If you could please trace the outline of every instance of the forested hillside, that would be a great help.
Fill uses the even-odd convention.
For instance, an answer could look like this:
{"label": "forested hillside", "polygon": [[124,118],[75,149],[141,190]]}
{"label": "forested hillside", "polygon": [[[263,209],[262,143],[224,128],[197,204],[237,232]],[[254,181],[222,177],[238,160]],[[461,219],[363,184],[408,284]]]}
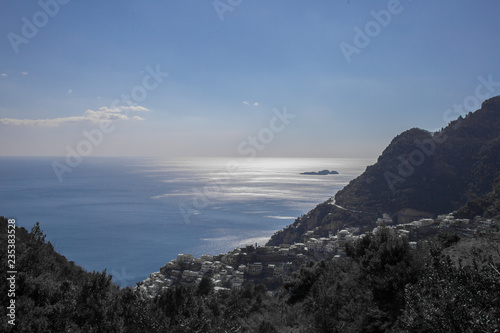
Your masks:
{"label": "forested hillside", "polygon": [[402,219],[420,216],[443,214],[457,209],[473,198],[484,195],[490,191],[494,180],[500,173],[500,97],[495,97],[483,102],[481,109],[453,121],[445,128],[438,132],[432,133],[416,128],[406,131],[395,137],[378,159],[377,163],[369,168],[359,177],[352,181],[335,196],[336,202],[344,207],[365,211],[385,212]]}
{"label": "forested hillside", "polygon": [[[240,290],[215,292],[209,279],[204,279],[199,285],[181,286],[165,290],[154,298],[146,298],[131,288],[119,289],[105,271],[89,273],[55,252],[37,223],[29,233],[23,228],[16,228],[17,283],[15,327],[7,323],[9,317],[2,315],[1,327],[4,332],[154,332],[339,332],[493,332],[500,329],[500,245],[498,234],[488,233],[476,239],[461,240],[458,235],[442,234],[417,251],[411,249],[407,239],[398,236],[387,229],[366,236],[346,249],[349,257],[328,262],[306,263],[300,270],[285,278],[285,285],[275,294],[267,294],[265,286],[248,283]],[[7,238],[7,220],[0,218],[2,246]],[[1,303],[7,304],[7,285],[4,278],[1,284]],[[460,253],[460,257],[446,255],[455,251]],[[7,260],[2,251],[2,263]]]}
{"label": "forested hillside", "polygon": [[432,217],[457,210],[470,201],[467,215],[462,209],[462,216],[483,215],[480,206],[488,206],[495,193],[489,194],[495,181],[500,175],[500,96],[485,101],[480,109],[463,117],[459,117],[439,132],[432,133],[418,128],[409,129],[395,137],[379,157],[375,164],[367,167],[366,171],[335,194],[334,202],[329,200],[319,205],[284,229],[274,234],[268,244],[275,245],[286,243],[300,242],[303,234],[308,230],[319,228],[318,232],[328,236],[328,232],[348,227],[358,227],[362,230],[370,230],[376,226],[375,221],[385,213],[396,223],[408,222],[424,217]]}

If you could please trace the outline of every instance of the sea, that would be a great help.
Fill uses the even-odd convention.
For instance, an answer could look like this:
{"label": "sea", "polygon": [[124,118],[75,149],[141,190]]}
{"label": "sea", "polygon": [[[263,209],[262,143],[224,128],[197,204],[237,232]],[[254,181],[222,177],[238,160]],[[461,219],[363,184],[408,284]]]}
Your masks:
{"label": "sea", "polygon": [[[167,159],[163,158],[85,157],[79,165],[73,165],[59,179],[53,167],[54,162],[66,164],[64,157],[0,157],[0,216],[16,219],[16,225],[30,230],[37,221],[55,250],[88,271],[107,271],[119,286],[134,286],[181,253],[191,253],[195,255],[225,253],[237,247],[252,244],[264,245],[272,234],[290,224],[297,218],[331,197],[366,169],[376,159],[316,158],[258,158],[254,159],[206,158]],[[339,171],[336,175],[301,175],[302,172],[325,170]]]}

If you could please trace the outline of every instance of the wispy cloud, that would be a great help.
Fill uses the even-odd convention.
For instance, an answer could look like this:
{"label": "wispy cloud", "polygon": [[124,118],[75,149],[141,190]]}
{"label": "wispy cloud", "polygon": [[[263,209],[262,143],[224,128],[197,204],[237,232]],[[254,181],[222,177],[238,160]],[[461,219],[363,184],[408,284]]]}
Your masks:
{"label": "wispy cloud", "polygon": [[0,74],[0,76],[5,77],[9,76],[5,73],[1,73],[3,74]]}
{"label": "wispy cloud", "polygon": [[250,102],[246,100],[242,102],[244,104],[249,106],[252,105],[256,107],[260,105],[258,102],[250,103]]}
{"label": "wispy cloud", "polygon": [[20,73],[23,75],[28,75],[28,72],[24,71]]}
{"label": "wispy cloud", "polygon": [[72,89],[69,89],[67,93],[68,95],[72,93],[73,92]]}
{"label": "wispy cloud", "polygon": [[150,111],[146,108],[141,106],[130,106],[128,107],[118,107],[114,108],[102,107],[97,110],[86,110],[82,116],[74,116],[57,118],[47,119],[24,119],[4,118],[0,118],[0,123],[5,125],[26,126],[51,127],[56,127],[62,124],[69,123],[89,122],[96,123],[103,121],[124,120],[144,120],[144,118],[137,116],[128,117],[128,111]]}
{"label": "wispy cloud", "polygon": [[140,106],[131,106],[127,107],[122,107],[119,109],[134,111],[150,111],[150,110],[144,107]]}

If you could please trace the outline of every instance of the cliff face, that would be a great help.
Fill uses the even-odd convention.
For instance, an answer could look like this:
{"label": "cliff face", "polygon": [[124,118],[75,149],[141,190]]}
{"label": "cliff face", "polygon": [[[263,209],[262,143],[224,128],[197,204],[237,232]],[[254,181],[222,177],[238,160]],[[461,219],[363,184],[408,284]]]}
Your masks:
{"label": "cliff face", "polygon": [[402,223],[423,217],[429,217],[457,210],[469,201],[487,194],[492,190],[495,179],[500,176],[500,95],[483,102],[481,109],[453,121],[445,128],[438,132],[433,133],[417,128],[410,129],[396,136],[382,153],[374,165],[367,167],[364,173],[352,181],[335,195],[336,204],[349,210],[341,209],[327,202],[318,206],[307,214],[297,219],[292,225],[277,233],[271,238],[270,245],[300,241],[301,236],[305,231],[318,228],[326,233],[339,227],[374,227],[374,221],[384,213],[388,213],[394,221]]}

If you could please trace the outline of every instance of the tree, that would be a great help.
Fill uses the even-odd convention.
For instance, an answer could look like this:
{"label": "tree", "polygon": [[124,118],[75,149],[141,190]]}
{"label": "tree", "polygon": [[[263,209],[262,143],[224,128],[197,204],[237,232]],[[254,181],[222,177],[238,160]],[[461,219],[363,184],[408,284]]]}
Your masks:
{"label": "tree", "polygon": [[44,244],[46,236],[41,229],[39,222],[36,222],[36,223],[31,230],[30,235],[30,239],[34,242],[38,244]]}
{"label": "tree", "polygon": [[403,313],[398,322],[398,330],[405,332],[433,332],[437,333],[452,332],[500,332],[500,274],[492,263],[481,266],[474,260],[472,265],[466,266],[456,266],[448,256],[444,256],[440,251],[433,250],[432,255],[432,262],[428,263],[425,273],[417,284],[407,286],[405,293],[406,306]]}
{"label": "tree", "polygon": [[203,276],[203,277],[197,288],[196,293],[197,296],[205,296],[209,294],[213,289],[213,284],[210,278],[206,276]]}

